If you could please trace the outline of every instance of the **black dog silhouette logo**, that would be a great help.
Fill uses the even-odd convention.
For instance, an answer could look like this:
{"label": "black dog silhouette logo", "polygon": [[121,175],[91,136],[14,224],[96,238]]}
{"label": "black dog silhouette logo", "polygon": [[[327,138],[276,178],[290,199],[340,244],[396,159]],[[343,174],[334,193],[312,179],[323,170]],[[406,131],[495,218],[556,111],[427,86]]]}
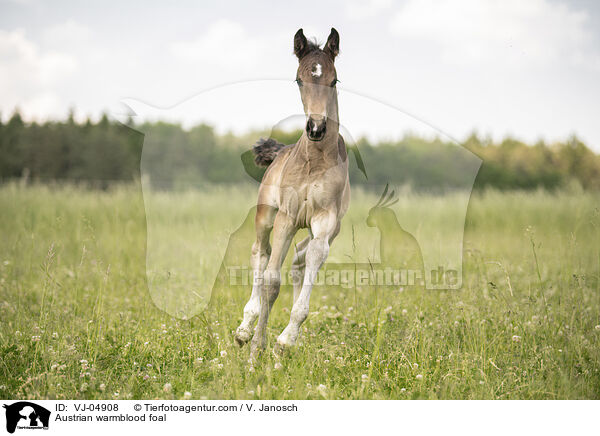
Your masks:
{"label": "black dog silhouette logo", "polygon": [[51,412],[43,407],[31,402],[22,401],[7,405],[2,406],[6,409],[6,428],[9,433],[14,433],[17,428],[22,429],[48,429]]}

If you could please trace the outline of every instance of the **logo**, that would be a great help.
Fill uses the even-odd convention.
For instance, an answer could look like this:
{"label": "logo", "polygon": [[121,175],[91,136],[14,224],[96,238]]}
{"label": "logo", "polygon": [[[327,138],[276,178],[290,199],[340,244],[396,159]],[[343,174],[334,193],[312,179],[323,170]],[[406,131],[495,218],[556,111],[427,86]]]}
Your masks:
{"label": "logo", "polygon": [[31,402],[22,401],[7,405],[2,405],[6,410],[6,428],[9,433],[14,433],[16,429],[48,429],[51,412],[43,407]]}

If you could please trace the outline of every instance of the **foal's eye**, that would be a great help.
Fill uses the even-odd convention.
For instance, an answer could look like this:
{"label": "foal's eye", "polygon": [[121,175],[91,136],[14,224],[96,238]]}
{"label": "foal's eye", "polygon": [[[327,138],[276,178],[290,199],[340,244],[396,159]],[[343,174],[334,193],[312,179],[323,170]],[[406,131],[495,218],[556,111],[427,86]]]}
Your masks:
{"label": "foal's eye", "polygon": [[298,77],[295,81],[298,85],[300,88],[303,84],[303,83],[301,79],[299,78]]}
{"label": "foal's eye", "polygon": [[334,87],[339,81],[337,78],[333,80],[330,86],[330,87]]}

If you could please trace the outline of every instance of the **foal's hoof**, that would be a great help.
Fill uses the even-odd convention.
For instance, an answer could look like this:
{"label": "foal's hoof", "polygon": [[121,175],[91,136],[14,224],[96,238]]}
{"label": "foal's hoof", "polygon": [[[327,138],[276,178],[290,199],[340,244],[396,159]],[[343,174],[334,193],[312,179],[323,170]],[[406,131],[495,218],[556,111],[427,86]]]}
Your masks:
{"label": "foal's hoof", "polygon": [[276,343],[274,347],[274,352],[279,355],[282,355],[294,348],[296,341],[291,340],[290,338],[285,335],[280,335],[277,339]]}
{"label": "foal's hoof", "polygon": [[278,337],[276,343],[280,346],[284,348],[289,348],[293,347],[296,343],[298,338],[298,335],[294,335],[289,333],[286,328]]}
{"label": "foal's hoof", "polygon": [[256,363],[264,350],[264,348],[260,346],[256,346],[253,342],[251,345],[251,349],[249,362]]}
{"label": "foal's hoof", "polygon": [[276,357],[280,357],[286,354],[287,351],[288,353],[291,347],[290,346],[286,344],[282,344],[278,342],[276,342],[273,348],[273,353],[274,353]]}
{"label": "foal's hoof", "polygon": [[249,330],[239,327],[238,328],[234,336],[235,340],[235,341],[239,347],[241,347],[247,343],[251,338],[251,333]]}

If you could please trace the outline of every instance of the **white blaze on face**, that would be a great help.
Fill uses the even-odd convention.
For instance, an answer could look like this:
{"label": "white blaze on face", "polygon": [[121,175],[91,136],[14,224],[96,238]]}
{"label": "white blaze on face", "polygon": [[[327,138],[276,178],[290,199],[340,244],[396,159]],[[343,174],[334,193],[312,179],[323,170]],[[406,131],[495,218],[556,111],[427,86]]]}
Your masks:
{"label": "white blaze on face", "polygon": [[321,77],[322,73],[322,68],[321,64],[317,64],[319,63],[315,64],[311,72],[312,76],[317,77]]}

